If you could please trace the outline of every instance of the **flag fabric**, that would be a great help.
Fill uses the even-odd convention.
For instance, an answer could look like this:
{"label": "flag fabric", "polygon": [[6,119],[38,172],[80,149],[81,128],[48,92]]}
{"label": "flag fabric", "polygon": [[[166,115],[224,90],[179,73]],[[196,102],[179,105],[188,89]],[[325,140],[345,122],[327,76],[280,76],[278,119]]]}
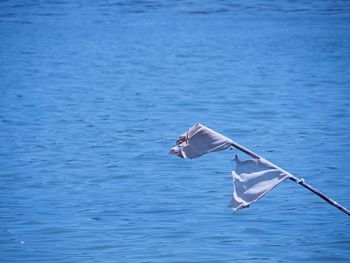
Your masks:
{"label": "flag fabric", "polygon": [[256,159],[240,160],[236,155],[235,159],[236,165],[234,171],[232,171],[233,181],[233,185],[234,189],[231,204],[232,208],[235,212],[239,209],[247,207],[251,204],[259,200],[268,192],[281,183],[285,180],[289,178],[290,174],[278,168],[267,161],[263,159]]}
{"label": "flag fabric", "polygon": [[[236,155],[235,160],[236,163],[234,171],[232,171],[233,181],[233,193],[231,203],[231,207],[235,212],[240,209],[246,207],[262,198],[265,194],[291,176],[289,173],[283,170],[264,159],[260,157],[254,159],[240,160]],[[197,124],[190,128],[188,132],[182,134],[176,142],[176,146],[170,149],[170,153],[175,154],[182,158],[188,158],[190,159],[197,158],[207,153],[214,152],[227,149],[236,144],[230,139],[216,132],[201,124]]]}
{"label": "flag fabric", "polygon": [[232,171],[234,189],[231,202],[231,207],[235,212],[242,208],[249,207],[252,203],[256,202],[260,199],[268,192],[288,178],[303,186],[343,212],[350,216],[350,210],[340,205],[336,202],[326,196],[316,189],[305,183],[303,179],[298,178],[268,161],[257,155],[251,151],[228,138],[208,128],[201,124],[196,124],[185,133],[181,135],[176,142],[176,146],[170,149],[170,153],[175,154],[180,157],[190,159],[199,157],[207,153],[224,150],[232,146],[254,158],[242,161],[236,156],[235,160],[236,164],[234,171]]}
{"label": "flag fabric", "polygon": [[205,154],[210,152],[214,152],[227,149],[232,145],[233,141],[226,137],[216,132],[201,124],[197,124],[191,127],[187,133],[182,134],[176,142],[176,146],[170,149],[170,153],[175,154],[182,158],[188,158],[190,159],[197,158]]}

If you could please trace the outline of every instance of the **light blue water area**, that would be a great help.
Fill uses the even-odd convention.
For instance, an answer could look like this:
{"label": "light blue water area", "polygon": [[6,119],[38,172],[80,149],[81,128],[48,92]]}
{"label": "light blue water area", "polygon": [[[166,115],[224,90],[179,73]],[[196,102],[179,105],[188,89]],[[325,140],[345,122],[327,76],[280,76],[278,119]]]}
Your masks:
{"label": "light blue water area", "polygon": [[252,207],[233,214],[229,207],[232,190],[231,171],[233,164],[230,160],[236,151],[229,151],[208,155],[196,160],[182,160],[166,154],[179,135],[197,122],[201,122],[235,140],[305,180],[345,206],[350,207],[350,85],[350,1],[63,1],[11,1],[0,1],[0,262],[350,262],[350,220],[347,216],[293,182],[285,182]]}

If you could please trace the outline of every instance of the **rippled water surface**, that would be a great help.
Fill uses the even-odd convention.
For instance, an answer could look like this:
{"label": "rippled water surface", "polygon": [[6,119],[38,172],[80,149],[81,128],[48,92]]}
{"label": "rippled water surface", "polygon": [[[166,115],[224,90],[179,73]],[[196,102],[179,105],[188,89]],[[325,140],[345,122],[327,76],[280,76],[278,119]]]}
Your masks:
{"label": "rippled water surface", "polygon": [[28,1],[0,1],[0,262],[350,262],[350,220],[347,216],[293,182],[285,182],[252,207],[233,215],[229,207],[232,185],[230,173],[234,151],[220,152],[195,160],[182,160],[166,154],[178,135],[197,122],[201,122],[235,140],[307,181],[345,206],[350,207],[350,85],[350,1],[78,1]]}

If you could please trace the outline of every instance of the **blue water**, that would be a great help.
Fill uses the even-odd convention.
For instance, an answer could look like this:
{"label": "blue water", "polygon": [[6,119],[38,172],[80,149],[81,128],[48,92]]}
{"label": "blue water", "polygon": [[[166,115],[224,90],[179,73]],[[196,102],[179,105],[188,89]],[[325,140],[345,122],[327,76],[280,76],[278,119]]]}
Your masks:
{"label": "blue water", "polygon": [[229,207],[232,191],[231,171],[233,164],[230,160],[237,151],[229,151],[208,155],[196,160],[182,160],[166,154],[179,135],[195,123],[200,122],[226,135],[305,180],[346,207],[350,207],[350,1],[120,1],[27,1],[0,1],[0,262],[350,262],[350,220],[347,216],[296,184],[288,181],[277,187],[257,204],[233,214]]}

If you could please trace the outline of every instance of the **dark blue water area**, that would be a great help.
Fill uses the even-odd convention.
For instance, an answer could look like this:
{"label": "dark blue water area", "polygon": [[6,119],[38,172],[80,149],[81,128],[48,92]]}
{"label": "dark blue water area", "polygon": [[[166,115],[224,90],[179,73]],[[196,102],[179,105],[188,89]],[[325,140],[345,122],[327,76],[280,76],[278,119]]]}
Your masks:
{"label": "dark blue water area", "polygon": [[350,1],[345,1],[43,1],[0,1],[0,262],[350,262],[350,218],[292,181],[284,182],[251,207],[233,214],[229,206],[232,193],[231,158],[238,152],[234,150],[210,154],[195,160],[183,160],[167,154],[178,136],[194,124],[200,122],[235,140],[306,181],[346,207],[350,207]]}

